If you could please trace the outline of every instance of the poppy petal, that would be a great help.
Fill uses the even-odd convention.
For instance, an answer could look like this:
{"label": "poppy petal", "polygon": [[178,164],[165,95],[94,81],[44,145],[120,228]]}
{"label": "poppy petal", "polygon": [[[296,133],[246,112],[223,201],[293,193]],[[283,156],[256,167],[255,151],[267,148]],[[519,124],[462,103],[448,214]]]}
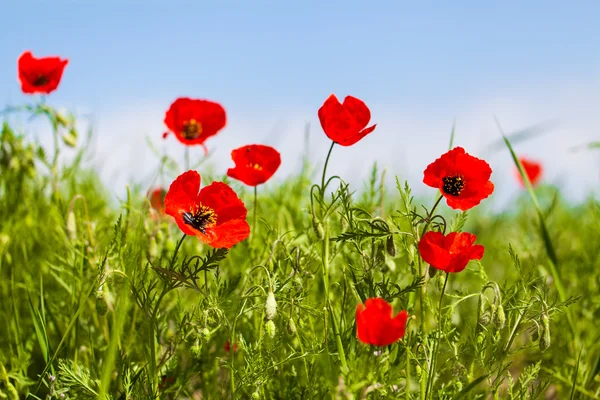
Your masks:
{"label": "poppy petal", "polygon": [[[363,101],[359,99],[352,96],[346,96],[342,105],[345,109],[349,111],[354,118],[356,122],[358,129],[361,130],[366,127],[369,122],[371,118],[371,114],[369,109]],[[375,128],[373,127],[370,132]]]}

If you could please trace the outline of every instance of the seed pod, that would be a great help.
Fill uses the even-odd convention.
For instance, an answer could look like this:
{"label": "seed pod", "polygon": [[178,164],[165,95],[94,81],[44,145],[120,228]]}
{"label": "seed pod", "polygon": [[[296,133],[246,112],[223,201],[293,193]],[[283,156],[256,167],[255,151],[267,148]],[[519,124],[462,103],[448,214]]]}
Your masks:
{"label": "seed pod", "polygon": [[293,319],[293,318],[290,317],[287,324],[287,330],[288,334],[293,335],[295,335],[297,331],[295,323]]}
{"label": "seed pod", "polygon": [[549,320],[546,314],[544,313],[543,313],[541,318],[542,322],[541,330],[542,330],[539,341],[539,346],[541,351],[543,352],[549,348],[551,344],[551,338],[550,331]]}
{"label": "seed pod", "polygon": [[396,254],[396,248],[394,242],[393,236],[391,235],[387,237],[386,244],[386,249],[388,254],[392,257],[394,257]]}
{"label": "seed pod", "polygon": [[68,237],[71,241],[75,240],[77,235],[77,231],[76,220],[73,210],[69,211],[67,215],[66,226],[66,232]]}
{"label": "seed pod", "polygon": [[269,290],[266,300],[265,305],[265,315],[267,320],[271,320],[275,317],[277,309],[277,303],[274,294],[272,290]]}
{"label": "seed pod", "polygon": [[492,317],[493,322],[496,329],[499,330],[503,329],[505,325],[506,319],[505,313],[502,304],[500,304],[495,311],[495,312]]}
{"label": "seed pod", "polygon": [[276,327],[273,321],[272,320],[268,320],[265,325],[265,330],[268,336],[272,339],[275,337],[276,331]]}
{"label": "seed pod", "polygon": [[102,291],[98,291],[96,295],[96,303],[95,305],[96,311],[99,316],[103,316],[107,314],[108,310],[108,306],[106,298],[106,296]]}
{"label": "seed pod", "polygon": [[313,220],[313,229],[315,233],[318,240],[323,240],[325,236],[325,234],[323,226],[321,222],[316,219],[316,217],[314,217]]}

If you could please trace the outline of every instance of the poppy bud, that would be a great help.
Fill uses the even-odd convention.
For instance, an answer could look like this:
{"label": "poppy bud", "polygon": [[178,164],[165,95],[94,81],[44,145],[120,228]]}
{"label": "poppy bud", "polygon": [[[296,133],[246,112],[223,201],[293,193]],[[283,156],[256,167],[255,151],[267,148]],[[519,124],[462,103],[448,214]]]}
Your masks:
{"label": "poppy bud", "polygon": [[417,377],[420,377],[422,373],[422,368],[418,365],[416,365],[416,371]]}
{"label": "poppy bud", "polygon": [[175,242],[172,238],[168,238],[165,243],[165,247],[167,251],[172,252],[175,250],[175,246],[176,246]]}
{"label": "poppy bud", "polygon": [[483,326],[488,326],[491,321],[491,315],[489,311],[485,311],[485,312],[481,314],[479,318],[478,323]]}
{"label": "poppy bud", "polygon": [[325,234],[323,226],[321,222],[316,219],[316,217],[314,217],[313,220],[313,228],[315,233],[318,240],[323,240],[325,236]]}
{"label": "poppy bud", "polygon": [[201,347],[198,339],[196,339],[196,340],[190,349],[191,352],[193,357],[199,359],[201,355],[201,353],[202,347]]}
{"label": "poppy bud", "polygon": [[267,334],[271,339],[275,337],[276,332],[276,328],[274,323],[272,320],[268,320],[265,325],[265,330]]}
{"label": "poppy bud", "polygon": [[431,266],[429,266],[429,274],[430,278],[432,278],[436,275],[437,271],[437,269]]}
{"label": "poppy bud", "polygon": [[164,235],[162,231],[160,229],[156,232],[155,237],[157,241],[162,243],[162,242],[164,239]]}
{"label": "poppy bud", "polygon": [[157,257],[158,255],[158,247],[156,239],[153,235],[149,240],[149,245],[148,252],[149,256],[153,259]]}
{"label": "poppy bud", "polygon": [[274,294],[272,290],[269,290],[265,304],[265,315],[267,320],[271,320],[275,317],[277,309],[277,303]]}
{"label": "poppy bud", "polygon": [[377,244],[375,249],[376,253],[375,252],[376,261],[378,264],[382,264],[385,263],[385,250],[383,245],[381,244]]}
{"label": "poppy bud", "polygon": [[549,323],[549,319],[545,313],[543,313],[541,318],[542,320],[541,334],[539,340],[539,347],[542,352],[543,352],[549,348],[551,344],[550,328]]}
{"label": "poppy bud", "polygon": [[258,391],[256,391],[252,393],[251,398],[254,399],[260,399],[260,395]]}
{"label": "poppy bud", "polygon": [[72,241],[76,239],[77,233],[76,224],[76,220],[74,212],[72,210],[68,212],[66,223],[66,231],[68,238]]}
{"label": "poppy bud", "polygon": [[493,322],[495,327],[497,330],[501,330],[505,326],[506,318],[504,310],[502,304],[500,304],[495,311],[495,312],[492,317]]}
{"label": "poppy bud", "polygon": [[70,128],[69,132],[63,134],[62,137],[64,143],[68,146],[72,148],[76,147],[77,141],[77,132],[74,128]]}
{"label": "poppy bud", "polygon": [[386,249],[388,254],[392,257],[394,257],[396,254],[396,249],[392,235],[389,235],[386,241]]}
{"label": "poppy bud", "polygon": [[96,311],[99,316],[103,316],[107,314],[108,310],[108,306],[105,294],[101,291],[96,292],[96,301],[95,305]]}
{"label": "poppy bud", "polygon": [[294,320],[290,317],[287,324],[287,330],[288,334],[292,335],[296,334],[297,331],[296,326]]}

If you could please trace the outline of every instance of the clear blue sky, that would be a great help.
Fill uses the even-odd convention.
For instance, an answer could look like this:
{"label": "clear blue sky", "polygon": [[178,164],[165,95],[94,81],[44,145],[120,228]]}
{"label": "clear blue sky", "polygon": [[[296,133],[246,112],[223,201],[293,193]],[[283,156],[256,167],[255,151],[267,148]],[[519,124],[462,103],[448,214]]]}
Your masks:
{"label": "clear blue sky", "polygon": [[[237,1],[41,0],[6,0],[1,7],[0,44],[0,103],[20,103],[24,98],[16,81],[16,58],[28,48],[36,55],[60,55],[71,59],[59,90],[51,95],[53,104],[83,107],[105,115],[137,105],[165,109],[178,96],[204,97],[222,102],[234,122],[236,115],[273,115],[273,121],[292,110],[314,114],[329,93],[351,94],[366,100],[372,109],[403,110],[421,120],[436,112],[448,118],[481,101],[491,102],[512,92],[528,97],[533,88],[539,92],[537,99],[546,99],[556,85],[569,88],[576,99],[579,88],[597,87],[600,80],[600,1],[426,1]],[[534,118],[517,118],[518,122],[537,123]],[[450,128],[446,119],[443,136]],[[151,117],[160,123],[162,115]]]}

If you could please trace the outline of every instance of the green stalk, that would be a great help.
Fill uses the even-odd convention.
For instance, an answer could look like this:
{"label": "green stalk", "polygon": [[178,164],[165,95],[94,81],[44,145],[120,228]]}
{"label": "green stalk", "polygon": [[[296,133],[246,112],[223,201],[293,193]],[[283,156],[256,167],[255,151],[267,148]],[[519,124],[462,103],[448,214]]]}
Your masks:
{"label": "green stalk", "polygon": [[252,232],[255,232],[256,230],[257,210],[257,186],[254,186],[254,195],[253,214],[253,221]]}
{"label": "green stalk", "polygon": [[328,164],[332,151],[334,147],[335,143],[333,140],[332,143],[329,149],[325,162],[322,175],[321,188],[321,194],[324,199],[326,171]]}
{"label": "green stalk", "polygon": [[433,386],[433,375],[435,371],[435,366],[438,352],[439,348],[439,343],[441,339],[442,319],[442,310],[443,298],[448,280],[449,274],[447,271],[444,283],[440,296],[438,311],[438,332],[436,340],[434,343],[434,346],[430,363],[426,389],[425,398],[427,398],[429,393]]}

